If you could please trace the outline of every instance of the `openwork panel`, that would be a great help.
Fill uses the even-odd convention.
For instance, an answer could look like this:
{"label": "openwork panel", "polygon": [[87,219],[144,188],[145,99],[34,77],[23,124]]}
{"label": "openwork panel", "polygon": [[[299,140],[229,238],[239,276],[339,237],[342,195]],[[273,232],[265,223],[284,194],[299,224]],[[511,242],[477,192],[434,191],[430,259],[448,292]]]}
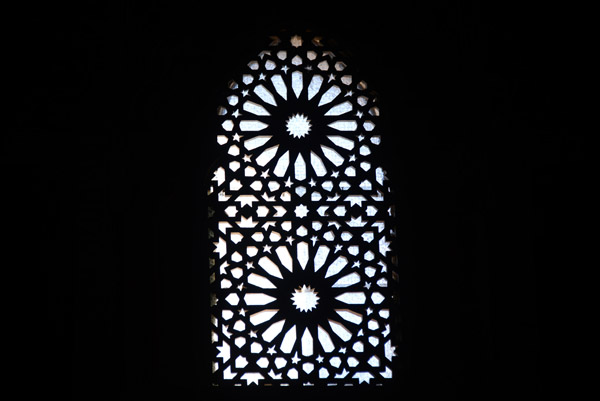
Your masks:
{"label": "openwork panel", "polygon": [[397,281],[392,204],[386,174],[371,153],[382,142],[378,127],[379,109],[376,98],[363,81],[358,81],[343,60],[323,46],[318,37],[293,36],[284,40],[274,37],[270,46],[249,62],[246,71],[230,84],[224,103],[218,110],[220,129],[216,139],[225,152],[214,171],[210,187],[209,236],[214,250],[210,259],[211,301],[211,339],[214,351],[212,367],[214,384],[223,385],[329,385],[382,384],[393,376],[392,361],[396,354],[393,293]]}

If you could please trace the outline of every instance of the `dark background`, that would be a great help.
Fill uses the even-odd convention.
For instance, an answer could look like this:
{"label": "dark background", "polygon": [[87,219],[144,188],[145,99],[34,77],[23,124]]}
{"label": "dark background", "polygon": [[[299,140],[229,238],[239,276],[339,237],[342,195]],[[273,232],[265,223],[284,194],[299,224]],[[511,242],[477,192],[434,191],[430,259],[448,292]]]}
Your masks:
{"label": "dark background", "polygon": [[6,284],[17,289],[9,305],[16,322],[7,329],[17,340],[12,348],[19,354],[12,371],[27,378],[22,394],[58,395],[72,400],[184,400],[226,396],[207,387],[206,267],[204,181],[215,150],[216,109],[229,79],[238,77],[242,67],[268,44],[267,37],[285,28],[290,34],[311,29],[334,41],[380,97],[385,126],[384,153],[390,177],[399,190],[398,229],[404,292],[405,342],[402,349],[403,379],[393,391],[397,399],[450,400],[534,399],[556,391],[551,377],[557,352],[551,336],[563,311],[555,306],[556,288],[548,285],[559,273],[569,252],[558,237],[579,213],[560,214],[564,200],[580,186],[565,167],[581,165],[580,139],[551,130],[559,116],[551,110],[557,98],[553,50],[562,37],[548,8],[481,5],[475,2],[410,2],[380,8],[380,3],[357,3],[324,9],[322,4],[289,3],[276,6],[198,3],[151,5],[145,2],[83,2],[22,10],[13,31],[16,52],[9,62],[18,69],[10,78],[21,86],[16,131],[3,136],[3,159],[10,237],[6,249],[19,278]]}

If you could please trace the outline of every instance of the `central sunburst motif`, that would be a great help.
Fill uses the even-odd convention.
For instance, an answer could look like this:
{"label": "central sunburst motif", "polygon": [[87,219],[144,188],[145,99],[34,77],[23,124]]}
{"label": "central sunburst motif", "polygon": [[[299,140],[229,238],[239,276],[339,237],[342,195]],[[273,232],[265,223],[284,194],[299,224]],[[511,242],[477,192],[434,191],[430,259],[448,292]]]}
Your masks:
{"label": "central sunburst motif", "polygon": [[304,285],[296,289],[291,298],[296,308],[303,312],[311,311],[312,309],[316,308],[319,299],[318,294],[314,289],[309,286]]}
{"label": "central sunburst motif", "polygon": [[311,124],[307,117],[302,114],[295,114],[287,120],[287,130],[293,137],[297,138],[301,138],[309,134],[311,128]]}

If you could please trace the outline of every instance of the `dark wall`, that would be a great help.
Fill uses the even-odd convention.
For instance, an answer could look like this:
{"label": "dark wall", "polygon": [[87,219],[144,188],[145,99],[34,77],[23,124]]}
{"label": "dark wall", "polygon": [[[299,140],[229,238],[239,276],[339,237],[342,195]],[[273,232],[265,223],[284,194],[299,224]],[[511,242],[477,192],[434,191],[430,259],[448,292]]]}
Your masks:
{"label": "dark wall", "polygon": [[546,390],[541,371],[546,360],[541,321],[545,312],[547,264],[561,255],[550,239],[555,229],[556,184],[562,179],[560,165],[580,160],[567,146],[574,140],[549,133],[554,116],[548,111],[554,95],[547,85],[548,42],[553,33],[540,10],[448,2],[424,5],[417,1],[383,9],[367,3],[328,10],[300,3],[300,11],[259,5],[243,10],[233,5],[165,5],[92,3],[67,7],[52,5],[26,13],[17,30],[17,75],[26,88],[19,99],[26,105],[17,115],[19,132],[5,137],[4,160],[14,192],[15,242],[29,244],[22,250],[13,249],[27,272],[20,301],[27,313],[20,315],[14,334],[25,342],[22,371],[37,384],[26,389],[81,400],[112,400],[189,399],[206,393],[208,365],[202,364],[206,349],[206,252],[202,185],[215,152],[215,114],[223,88],[268,42],[265,37],[286,28],[291,34],[309,28],[336,42],[380,96],[385,120],[384,156],[400,196],[398,214],[399,251],[404,277],[405,343],[401,356],[405,358],[404,383],[394,393],[405,399],[504,399],[517,394],[530,401]]}

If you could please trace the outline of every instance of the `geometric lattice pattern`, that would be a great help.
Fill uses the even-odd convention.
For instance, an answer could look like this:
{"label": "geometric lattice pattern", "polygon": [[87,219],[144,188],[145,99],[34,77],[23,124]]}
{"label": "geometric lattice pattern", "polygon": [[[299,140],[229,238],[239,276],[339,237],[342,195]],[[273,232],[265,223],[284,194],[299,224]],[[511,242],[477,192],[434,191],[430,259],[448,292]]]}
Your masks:
{"label": "geometric lattice pattern", "polygon": [[268,49],[258,54],[238,80],[232,81],[218,113],[220,129],[216,139],[225,152],[216,167],[209,191],[209,235],[213,250],[210,260],[211,300],[211,339],[214,351],[212,364],[213,382],[219,385],[377,385],[385,383],[393,374],[391,362],[396,353],[391,295],[397,280],[392,205],[385,171],[373,159],[372,150],[382,142],[378,129],[379,109],[376,98],[362,81],[356,81],[344,62],[324,47],[318,37],[307,38],[296,35],[284,40],[274,37]]}

